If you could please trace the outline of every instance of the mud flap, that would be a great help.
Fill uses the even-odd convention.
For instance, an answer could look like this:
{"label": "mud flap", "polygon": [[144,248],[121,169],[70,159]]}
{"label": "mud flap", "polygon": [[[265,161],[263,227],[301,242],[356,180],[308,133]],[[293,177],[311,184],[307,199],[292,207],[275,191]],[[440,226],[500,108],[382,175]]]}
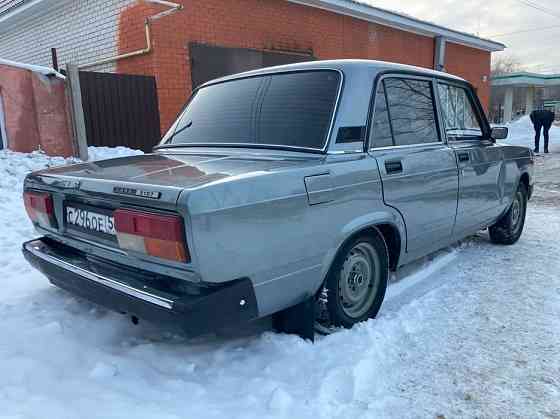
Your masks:
{"label": "mud flap", "polygon": [[307,339],[314,343],[315,299],[312,297],[305,300],[301,303],[275,314],[273,318],[273,326],[276,331],[282,333],[299,335],[302,339]]}

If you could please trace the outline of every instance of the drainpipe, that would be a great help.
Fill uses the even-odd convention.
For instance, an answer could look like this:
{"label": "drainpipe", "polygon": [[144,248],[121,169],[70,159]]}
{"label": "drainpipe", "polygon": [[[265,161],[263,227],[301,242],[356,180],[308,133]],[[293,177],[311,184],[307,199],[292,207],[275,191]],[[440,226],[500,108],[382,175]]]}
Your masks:
{"label": "drainpipe", "polygon": [[438,71],[445,71],[446,39],[441,36],[437,36],[434,41],[434,69]]}
{"label": "drainpipe", "polygon": [[81,69],[96,66],[132,57],[144,55],[150,53],[152,50],[152,44],[150,23],[162,17],[167,16],[183,9],[183,5],[163,0],[144,0],[144,2],[170,7],[168,9],[154,15],[150,16],[145,19],[145,27],[146,47],[142,49],[118,55],[109,58],[103,59],[78,66]]}

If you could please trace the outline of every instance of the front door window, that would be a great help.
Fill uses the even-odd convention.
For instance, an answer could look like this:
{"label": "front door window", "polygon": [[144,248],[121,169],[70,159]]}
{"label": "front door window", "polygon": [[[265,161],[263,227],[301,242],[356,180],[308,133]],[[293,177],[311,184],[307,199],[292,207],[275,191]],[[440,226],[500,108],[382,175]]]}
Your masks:
{"label": "front door window", "polygon": [[466,89],[457,86],[439,83],[438,88],[442,110],[443,123],[449,141],[471,140],[482,139],[483,132],[474,107]]}

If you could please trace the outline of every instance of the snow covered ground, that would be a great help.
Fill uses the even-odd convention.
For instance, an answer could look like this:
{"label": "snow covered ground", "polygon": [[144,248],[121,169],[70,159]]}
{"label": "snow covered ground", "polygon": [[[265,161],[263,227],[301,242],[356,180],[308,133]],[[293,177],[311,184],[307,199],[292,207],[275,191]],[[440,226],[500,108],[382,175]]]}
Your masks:
{"label": "snow covered ground", "polygon": [[[293,336],[273,334],[263,324],[225,335],[189,339],[165,332],[143,322],[134,328],[127,318],[104,310],[49,285],[43,277],[29,267],[20,254],[20,242],[35,237],[21,203],[21,183],[27,171],[66,162],[62,159],[0,151],[0,283],[0,419],[153,418],[494,418],[560,418],[560,241],[560,201],[550,198],[557,189],[547,181],[537,187],[535,200],[530,205],[525,233],[518,244],[509,248],[491,245],[483,233],[403,269],[391,285],[379,318],[318,340],[314,345]],[[539,170],[551,180],[560,173],[560,129],[553,130],[551,155],[539,157]],[[531,132],[520,121],[507,142],[532,144]],[[128,151],[89,150],[94,158],[124,153]]]}

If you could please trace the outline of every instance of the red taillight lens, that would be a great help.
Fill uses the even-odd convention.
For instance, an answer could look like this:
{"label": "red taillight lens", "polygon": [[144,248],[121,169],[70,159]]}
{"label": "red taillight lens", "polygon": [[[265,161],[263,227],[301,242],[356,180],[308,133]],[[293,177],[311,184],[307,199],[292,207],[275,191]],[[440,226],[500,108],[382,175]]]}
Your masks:
{"label": "red taillight lens", "polygon": [[163,215],[139,211],[119,209],[114,212],[115,226],[120,247],[124,249],[145,253],[152,256],[182,262],[190,262],[190,257],[184,233],[183,221],[181,217],[173,215]]}
{"label": "red taillight lens", "polygon": [[25,208],[29,217],[33,222],[45,227],[57,227],[56,218],[55,219],[53,200],[51,194],[42,192],[34,192],[26,191],[24,194],[24,200]]}

